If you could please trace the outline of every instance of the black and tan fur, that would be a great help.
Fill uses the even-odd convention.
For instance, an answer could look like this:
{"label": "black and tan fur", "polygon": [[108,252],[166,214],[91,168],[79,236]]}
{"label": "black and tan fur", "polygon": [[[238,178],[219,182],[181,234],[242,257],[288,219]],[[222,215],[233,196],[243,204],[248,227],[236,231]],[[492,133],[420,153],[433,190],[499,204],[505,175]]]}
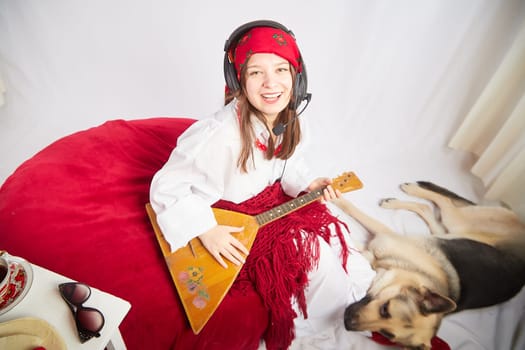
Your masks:
{"label": "black and tan fur", "polygon": [[432,337],[436,334],[442,319],[448,313],[494,305],[506,301],[518,293],[525,283],[525,224],[521,222],[515,213],[505,207],[477,205],[445,189],[428,182],[403,183],[400,188],[407,194],[421,198],[433,203],[433,207],[419,201],[403,201],[396,199],[383,199],[380,204],[383,208],[409,210],[415,212],[427,223],[432,235],[404,236],[396,233],[388,227],[366,215],[345,199],[336,199],[335,204],[365,227],[373,235],[367,246],[367,253],[377,274],[364,298],[345,309],[344,322],[347,330],[356,331],[368,330],[378,332],[408,349],[430,349]]}

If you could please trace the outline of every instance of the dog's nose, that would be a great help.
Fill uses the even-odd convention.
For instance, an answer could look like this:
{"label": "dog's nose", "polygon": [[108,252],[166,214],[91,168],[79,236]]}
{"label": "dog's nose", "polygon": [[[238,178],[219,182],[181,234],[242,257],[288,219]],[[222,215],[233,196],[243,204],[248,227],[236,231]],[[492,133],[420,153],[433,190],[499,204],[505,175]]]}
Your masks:
{"label": "dog's nose", "polygon": [[344,316],[344,321],[345,329],[349,331],[354,330],[358,324],[359,315],[358,314],[354,312],[354,307],[353,309],[351,304],[350,306],[345,309]]}
{"label": "dog's nose", "polygon": [[344,321],[345,329],[349,331],[358,331],[359,320],[359,316],[357,315],[346,315],[345,313]]}
{"label": "dog's nose", "polygon": [[365,297],[358,301],[349,305],[345,310],[344,315],[344,319],[345,329],[350,331],[351,330],[360,330],[356,328],[359,326],[359,310],[371,301],[371,297],[367,294]]}
{"label": "dog's nose", "polygon": [[358,322],[354,322],[353,318],[346,318],[345,316],[344,323],[345,329],[348,331],[352,331],[356,330],[355,327],[357,323]]}

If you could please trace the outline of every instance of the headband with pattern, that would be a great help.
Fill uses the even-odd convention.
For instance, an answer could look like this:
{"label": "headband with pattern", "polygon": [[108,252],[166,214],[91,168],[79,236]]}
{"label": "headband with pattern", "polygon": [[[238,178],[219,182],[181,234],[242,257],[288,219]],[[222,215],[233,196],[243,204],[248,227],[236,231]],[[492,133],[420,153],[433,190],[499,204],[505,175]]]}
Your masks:
{"label": "headband with pattern", "polygon": [[300,63],[300,53],[295,40],[293,36],[283,30],[271,27],[255,27],[243,35],[239,40],[236,46],[228,52],[230,62],[234,63],[238,78],[240,78],[240,73],[243,66],[253,53],[273,53],[287,60],[295,68],[298,73],[302,70]]}

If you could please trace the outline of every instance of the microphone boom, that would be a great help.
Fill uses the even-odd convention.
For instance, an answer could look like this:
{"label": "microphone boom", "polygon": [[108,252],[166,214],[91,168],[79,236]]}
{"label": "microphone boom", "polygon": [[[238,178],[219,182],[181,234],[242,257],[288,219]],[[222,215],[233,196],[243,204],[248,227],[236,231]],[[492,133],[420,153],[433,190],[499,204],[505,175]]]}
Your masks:
{"label": "microphone boom", "polygon": [[[277,136],[281,135],[285,130],[287,126],[290,123],[278,123],[272,130],[273,134]],[[292,118],[290,122],[301,115],[307,107],[310,102],[311,98],[311,93],[309,93],[305,96],[304,100],[306,100],[306,104],[302,110],[293,118]]]}

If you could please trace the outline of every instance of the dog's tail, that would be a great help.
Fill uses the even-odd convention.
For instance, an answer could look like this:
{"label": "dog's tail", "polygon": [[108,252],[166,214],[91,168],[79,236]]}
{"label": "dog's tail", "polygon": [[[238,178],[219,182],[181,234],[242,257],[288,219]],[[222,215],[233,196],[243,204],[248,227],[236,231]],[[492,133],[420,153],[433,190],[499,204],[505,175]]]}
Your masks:
{"label": "dog's tail", "polygon": [[439,186],[431,182],[425,181],[417,181],[417,184],[422,188],[441,194],[452,199],[456,202],[459,202],[465,205],[475,205],[477,204],[465,198],[460,196],[453,192],[445,188]]}

